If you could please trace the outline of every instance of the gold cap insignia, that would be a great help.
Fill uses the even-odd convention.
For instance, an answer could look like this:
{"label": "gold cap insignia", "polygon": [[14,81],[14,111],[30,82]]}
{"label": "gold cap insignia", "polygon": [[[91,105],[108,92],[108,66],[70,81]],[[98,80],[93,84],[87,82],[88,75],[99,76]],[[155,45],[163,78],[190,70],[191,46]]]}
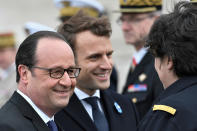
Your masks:
{"label": "gold cap insignia", "polygon": [[162,0],[119,0],[120,2],[120,12],[127,13],[140,13],[151,12],[159,10],[161,10]]}
{"label": "gold cap insignia", "polygon": [[197,3],[197,0],[191,0],[192,3]]}
{"label": "gold cap insignia", "polygon": [[14,47],[15,45],[15,41],[14,34],[12,33],[0,33],[0,48],[9,47]]}

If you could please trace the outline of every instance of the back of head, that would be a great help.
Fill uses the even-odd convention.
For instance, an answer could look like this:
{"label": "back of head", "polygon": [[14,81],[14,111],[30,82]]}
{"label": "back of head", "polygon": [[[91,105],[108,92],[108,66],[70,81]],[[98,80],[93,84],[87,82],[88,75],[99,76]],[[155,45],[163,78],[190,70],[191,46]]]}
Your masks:
{"label": "back of head", "polygon": [[77,13],[77,14],[72,17],[67,21],[65,22],[59,27],[58,32],[63,35],[70,45],[74,52],[75,54],[75,44],[77,32],[78,33],[85,31],[89,31],[98,36],[103,36],[110,37],[112,30],[111,31],[111,26],[109,21],[106,17],[102,17],[98,18],[92,17],[82,11],[82,10]]}
{"label": "back of head", "polygon": [[59,8],[60,12],[60,18],[62,22],[66,21],[67,20],[74,15],[80,10],[82,10],[88,14],[89,15],[93,17],[99,17],[103,15],[104,13],[105,15],[104,7],[96,0],[54,0],[55,5]]}
{"label": "back of head", "polygon": [[14,33],[10,32],[6,32],[4,33],[0,33],[0,48],[13,47],[15,47],[16,43],[15,40]]}
{"label": "back of head", "polygon": [[154,55],[161,58],[161,59],[166,56],[172,59],[173,63],[174,71],[178,77],[189,76],[196,75],[197,73],[197,43],[197,25],[197,10],[196,6],[195,6],[189,2],[184,1],[186,2],[181,2],[176,5],[174,10],[173,12],[169,14],[163,15],[159,18],[156,21],[152,27],[147,41],[147,46],[151,48],[149,49],[152,53]]}
{"label": "back of head", "polygon": [[37,32],[33,34],[28,36],[20,45],[16,55],[15,61],[16,65],[16,69],[17,75],[16,82],[19,82],[20,76],[18,71],[18,67],[20,64],[25,65],[30,68],[35,65],[37,61],[36,58],[36,51],[37,45],[39,40],[43,38],[52,38],[59,39],[65,41],[64,37],[61,35],[55,32],[49,31],[41,31]]}
{"label": "back of head", "polygon": [[161,10],[162,0],[119,0],[120,2],[120,12],[123,13],[147,13],[154,12],[160,10]]}

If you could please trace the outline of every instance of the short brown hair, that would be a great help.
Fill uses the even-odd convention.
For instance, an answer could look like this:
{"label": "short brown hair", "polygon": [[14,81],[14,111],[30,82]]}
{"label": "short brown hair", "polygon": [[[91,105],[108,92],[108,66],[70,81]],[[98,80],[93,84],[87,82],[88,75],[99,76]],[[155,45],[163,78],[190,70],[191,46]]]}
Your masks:
{"label": "short brown hair", "polygon": [[67,41],[70,45],[73,50],[74,54],[76,54],[75,50],[76,38],[77,33],[79,33],[85,31],[89,31],[98,36],[103,36],[110,37],[112,32],[111,25],[107,17],[99,17],[101,18],[92,17],[86,14],[81,10],[80,10],[77,14],[73,16],[68,20],[66,21],[59,27],[58,32],[64,36]]}

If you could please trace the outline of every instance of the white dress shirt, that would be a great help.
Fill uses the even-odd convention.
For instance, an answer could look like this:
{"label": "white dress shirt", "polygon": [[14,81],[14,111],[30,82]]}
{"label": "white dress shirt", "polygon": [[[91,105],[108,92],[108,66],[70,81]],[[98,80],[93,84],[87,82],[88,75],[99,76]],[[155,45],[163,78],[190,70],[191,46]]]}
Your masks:
{"label": "white dress shirt", "polygon": [[[86,93],[76,87],[74,91],[77,96],[88,113],[92,120],[93,120],[92,109],[91,105],[84,100],[86,98],[95,96],[99,98],[100,100],[100,90],[96,90],[96,92],[91,96],[90,96]],[[103,109],[102,109],[100,101],[96,101],[98,102],[99,109],[103,112]]]}
{"label": "white dress shirt", "polygon": [[47,124],[48,121],[53,120],[54,120],[54,116],[51,118],[47,116],[44,112],[37,107],[31,99],[19,90],[16,91],[27,101],[38,114],[45,123]]}
{"label": "white dress shirt", "polygon": [[139,51],[134,53],[133,56],[135,59],[137,64],[139,64],[140,63],[142,59],[145,55],[147,52],[147,48],[141,48]]}

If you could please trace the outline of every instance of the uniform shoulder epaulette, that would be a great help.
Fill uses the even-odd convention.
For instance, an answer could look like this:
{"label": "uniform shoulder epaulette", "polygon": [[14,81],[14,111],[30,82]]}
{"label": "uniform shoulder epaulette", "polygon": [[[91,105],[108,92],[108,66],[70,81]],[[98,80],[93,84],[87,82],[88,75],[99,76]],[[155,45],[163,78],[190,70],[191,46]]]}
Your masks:
{"label": "uniform shoulder epaulette", "polygon": [[176,113],[176,109],[175,109],[172,107],[164,105],[154,105],[153,107],[153,111],[159,110],[167,112],[173,115]]}

